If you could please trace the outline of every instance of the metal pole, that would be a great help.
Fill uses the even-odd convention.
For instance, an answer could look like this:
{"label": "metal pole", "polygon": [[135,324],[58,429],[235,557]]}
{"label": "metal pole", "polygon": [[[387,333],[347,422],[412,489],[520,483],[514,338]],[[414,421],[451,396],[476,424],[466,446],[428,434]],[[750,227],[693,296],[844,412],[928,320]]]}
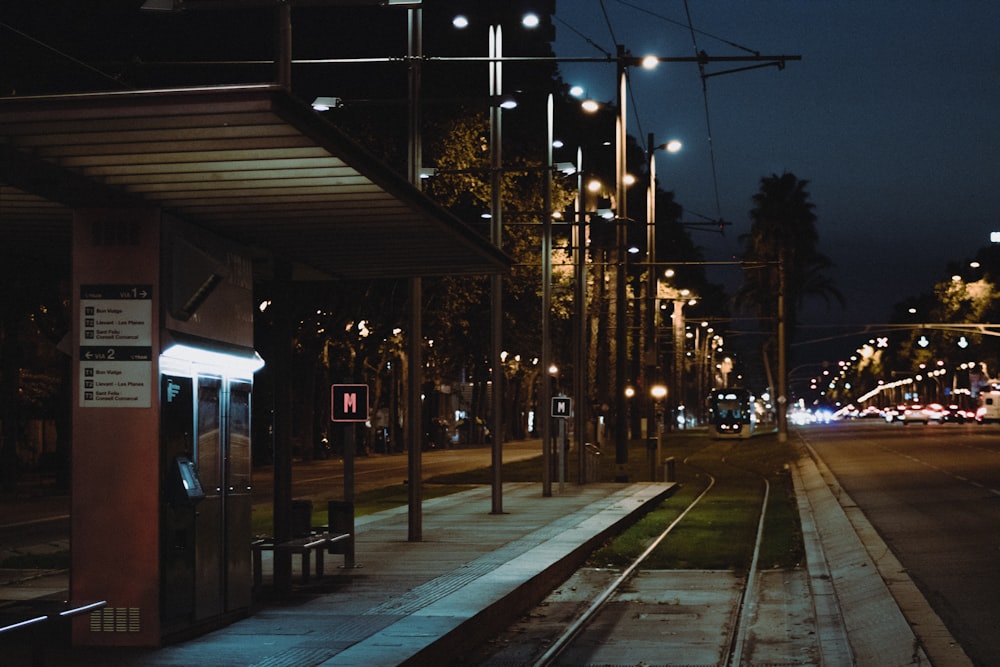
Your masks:
{"label": "metal pole", "polygon": [[[490,280],[491,288],[491,354],[492,376],[492,514],[503,514],[502,499],[503,379],[502,356],[502,275],[493,273]],[[498,249],[502,248],[502,209],[501,188],[502,142],[501,109],[496,103],[490,104],[491,178],[491,241]],[[493,59],[490,64],[490,100],[495,101],[502,91],[502,37],[501,26],[490,27],[489,54]]]}
{"label": "metal pole", "polygon": [[[276,292],[274,302],[276,323],[280,329],[274,363],[274,414],[273,431],[274,435],[273,494],[273,529],[275,544],[291,540],[292,462],[293,406],[292,397],[292,343],[295,331],[291,263],[276,257],[274,267]],[[292,585],[292,562],[290,552],[275,549],[273,563],[273,585],[276,596],[280,598],[290,594]]]}
{"label": "metal pole", "polygon": [[[422,459],[423,417],[421,397],[423,377],[422,328],[422,278],[413,276],[410,280],[410,325],[408,379],[409,446],[408,457],[408,540],[414,542],[422,541]],[[421,82],[422,34],[422,9],[409,9],[408,15],[409,40],[408,44],[409,66],[409,124],[408,177],[413,186],[420,189],[420,169],[422,158],[420,98]]]}
{"label": "metal pole", "polygon": [[[357,423],[352,422],[343,424],[343,449],[344,501],[350,512],[354,512],[355,494],[355,464]],[[356,567],[354,547],[355,540],[352,530],[352,537],[348,540],[349,544],[345,557],[344,568],[352,568]],[[353,514],[351,519],[353,523]]]}
{"label": "metal pole", "polygon": [[615,423],[616,461],[615,481],[628,482],[628,434],[626,384],[627,353],[626,309],[627,297],[625,281],[626,277],[625,255],[627,211],[625,178],[626,174],[626,70],[624,62],[624,47],[617,44],[618,84],[617,96],[618,110],[616,141],[616,212],[617,230],[615,337],[616,341],[615,372],[616,419]]}
{"label": "metal pole", "polygon": [[543,444],[543,496],[552,496],[551,452],[552,426],[550,414],[551,392],[551,381],[549,375],[549,368],[551,364],[550,315],[551,306],[552,238],[551,194],[552,188],[553,149],[553,97],[551,93],[547,96],[546,113],[546,165],[544,181],[542,214],[541,275],[542,286],[541,325],[541,364],[539,403],[535,417],[541,420],[541,432]]}
{"label": "metal pole", "polygon": [[422,68],[421,64],[423,55],[422,42],[422,8],[408,10],[408,103],[409,107],[408,124],[408,181],[417,188],[421,188],[420,172],[422,164],[422,141],[421,132],[422,116],[421,112]]}
{"label": "metal pole", "polygon": [[645,328],[646,346],[645,350],[644,395],[643,400],[648,401],[647,420],[647,438],[651,435],[656,416],[656,406],[649,393],[653,385],[657,382],[656,371],[658,364],[658,349],[656,333],[656,311],[658,284],[656,257],[656,231],[655,227],[656,215],[656,171],[654,133],[649,133],[647,139],[648,170],[647,213],[647,294]]}
{"label": "metal pole", "polygon": [[583,185],[583,168],[582,149],[577,150],[577,182],[578,196],[576,208],[577,220],[573,230],[574,236],[573,245],[576,262],[576,279],[574,299],[576,306],[577,325],[574,364],[575,436],[578,454],[578,481],[581,485],[586,482],[585,440],[586,436],[586,412],[584,408],[585,389],[588,371],[587,354],[587,316],[586,233],[585,226],[586,222],[585,201]]}
{"label": "metal pole", "polygon": [[559,489],[560,493],[564,492],[566,465],[566,418],[558,418],[557,438],[558,444],[558,461],[559,471],[558,475]]}
{"label": "metal pole", "polygon": [[408,470],[408,499],[409,505],[408,540],[412,542],[422,541],[422,482],[423,408],[421,399],[423,379],[422,332],[422,284],[420,278],[412,278],[410,282],[411,286],[411,299],[408,376],[408,415],[409,435]]}
{"label": "metal pole", "polygon": [[778,430],[778,442],[787,442],[787,370],[785,308],[785,295],[787,288],[784,261],[784,251],[779,258],[779,285],[777,306],[778,366],[777,408]]}

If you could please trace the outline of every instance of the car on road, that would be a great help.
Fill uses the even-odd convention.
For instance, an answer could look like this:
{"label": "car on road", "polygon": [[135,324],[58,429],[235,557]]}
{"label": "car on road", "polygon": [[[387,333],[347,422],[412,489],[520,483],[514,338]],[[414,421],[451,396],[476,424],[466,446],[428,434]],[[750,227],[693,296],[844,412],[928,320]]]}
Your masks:
{"label": "car on road", "polygon": [[942,417],[941,421],[945,423],[967,423],[975,420],[975,413],[964,409],[957,405],[949,405]]}
{"label": "car on road", "polygon": [[997,391],[981,392],[979,399],[979,406],[976,413],[976,418],[977,422],[982,424],[994,422],[1000,422],[1000,392]]}
{"label": "car on road", "polygon": [[913,423],[918,423],[927,424],[930,420],[930,415],[928,410],[919,404],[908,404],[910,405],[901,406],[897,415],[897,419],[905,425]]}

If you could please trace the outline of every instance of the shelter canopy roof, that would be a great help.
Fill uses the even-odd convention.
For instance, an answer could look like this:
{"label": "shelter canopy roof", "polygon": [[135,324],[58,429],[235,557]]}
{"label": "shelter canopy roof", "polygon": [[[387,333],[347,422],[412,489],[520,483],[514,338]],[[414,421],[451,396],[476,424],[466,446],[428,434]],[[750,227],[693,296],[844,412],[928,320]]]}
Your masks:
{"label": "shelter canopy roof", "polygon": [[482,235],[435,203],[307,106],[276,85],[258,85],[0,99],[0,242],[7,247],[67,244],[73,207],[154,206],[252,248],[261,259],[273,255],[294,261],[307,274],[342,279],[485,274],[505,271],[512,262]]}

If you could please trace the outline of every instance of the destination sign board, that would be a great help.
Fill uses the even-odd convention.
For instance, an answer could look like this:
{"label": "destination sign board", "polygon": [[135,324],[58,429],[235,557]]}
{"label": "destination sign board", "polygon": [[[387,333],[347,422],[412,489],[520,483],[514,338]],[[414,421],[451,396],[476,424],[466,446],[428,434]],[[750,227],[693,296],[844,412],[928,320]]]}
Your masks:
{"label": "destination sign board", "polygon": [[152,392],[152,285],[121,285],[99,284],[95,285],[80,285],[80,339],[79,343],[80,393],[79,403],[83,407],[150,407]]}

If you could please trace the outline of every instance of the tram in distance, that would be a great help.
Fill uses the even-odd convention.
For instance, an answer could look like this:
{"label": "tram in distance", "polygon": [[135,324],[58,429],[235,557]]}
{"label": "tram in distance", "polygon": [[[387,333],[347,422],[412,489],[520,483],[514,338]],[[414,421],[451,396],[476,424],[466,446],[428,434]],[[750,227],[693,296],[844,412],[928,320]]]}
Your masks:
{"label": "tram in distance", "polygon": [[737,387],[713,390],[709,397],[709,406],[711,418],[711,432],[714,438],[749,438],[758,433],[775,431],[777,427],[775,412],[768,402],[755,396],[749,389]]}

